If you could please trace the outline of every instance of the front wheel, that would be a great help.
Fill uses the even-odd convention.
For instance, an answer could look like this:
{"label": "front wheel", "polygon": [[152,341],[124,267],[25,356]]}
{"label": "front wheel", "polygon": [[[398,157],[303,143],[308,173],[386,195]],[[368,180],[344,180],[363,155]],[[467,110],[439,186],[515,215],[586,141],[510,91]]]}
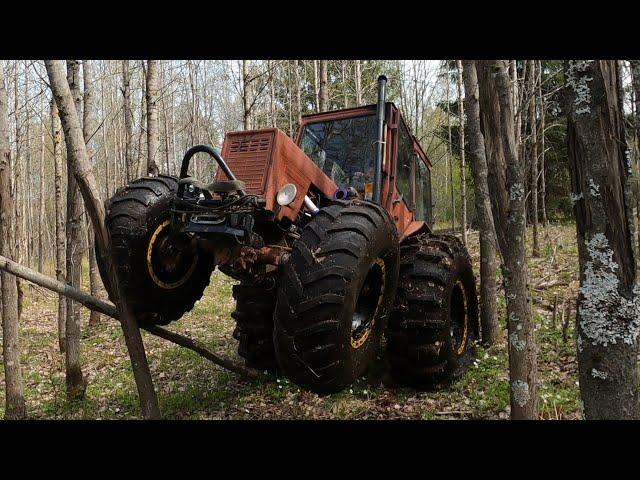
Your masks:
{"label": "front wheel", "polygon": [[279,287],[274,319],[274,341],[277,359],[285,375],[302,387],[320,393],[338,392],[363,374],[377,354],[381,336],[394,299],[398,272],[398,242],[396,229],[388,213],[373,203],[355,200],[350,202],[338,202],[321,210],[305,227],[284,264]]}
{"label": "front wheel", "polygon": [[[171,229],[170,220],[171,201],[177,189],[177,178],[160,175],[156,177],[141,178],[118,190],[106,204],[106,224],[111,236],[112,252],[119,281],[128,302],[140,324],[165,324],[178,319],[193,307],[202,296],[214,268],[213,259],[205,252],[197,248],[191,238],[184,234],[174,234]],[[110,284],[101,250],[96,242],[96,258],[101,276],[110,299],[114,302],[116,294]]]}

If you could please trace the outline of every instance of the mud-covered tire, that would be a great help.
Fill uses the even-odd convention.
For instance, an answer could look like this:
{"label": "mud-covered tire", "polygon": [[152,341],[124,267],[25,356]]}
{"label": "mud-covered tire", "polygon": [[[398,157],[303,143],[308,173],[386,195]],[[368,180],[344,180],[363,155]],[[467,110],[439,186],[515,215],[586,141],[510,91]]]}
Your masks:
{"label": "mud-covered tire", "polygon": [[273,342],[273,316],[276,300],[276,289],[275,284],[267,285],[254,285],[241,283],[233,286],[233,296],[236,301],[236,309],[231,315],[237,323],[232,336],[238,341],[238,354],[245,359],[245,363],[249,366],[259,370],[265,370],[269,372],[276,372],[277,366]]}
{"label": "mud-covered tire", "polygon": [[400,270],[396,300],[386,331],[388,357],[392,376],[398,383],[418,388],[442,388],[460,377],[474,358],[474,341],[479,338],[478,306],[475,281],[470,258],[462,243],[453,235],[437,235],[425,233],[405,240],[400,248]]}
{"label": "mud-covered tire", "polygon": [[[164,325],[178,319],[191,309],[201,297],[208,284],[214,267],[212,257],[199,250],[195,256],[194,266],[188,270],[188,275],[173,284],[160,285],[152,278],[147,261],[148,248],[151,240],[161,226],[169,220],[171,198],[177,190],[177,177],[160,175],[156,177],[140,178],[119,189],[106,203],[106,226],[110,233],[113,253],[118,278],[127,300],[140,324]],[[100,274],[110,299],[114,301],[115,296],[107,275],[104,260],[96,242],[96,255]]]}
{"label": "mud-covered tire", "polygon": [[348,202],[338,202],[322,209],[304,228],[291,253],[283,262],[274,317],[274,342],[277,360],[284,374],[301,387],[320,393],[329,393],[339,391],[350,384],[363,373],[376,357],[385,323],[393,304],[398,274],[398,240],[395,225],[387,212],[373,203],[356,200]]}

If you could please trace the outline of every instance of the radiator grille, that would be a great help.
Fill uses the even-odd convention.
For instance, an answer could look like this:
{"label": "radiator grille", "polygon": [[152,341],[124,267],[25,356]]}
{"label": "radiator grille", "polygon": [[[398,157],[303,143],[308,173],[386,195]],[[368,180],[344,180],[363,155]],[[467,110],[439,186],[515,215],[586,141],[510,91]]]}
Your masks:
{"label": "radiator grille", "polygon": [[[235,132],[228,135],[223,152],[225,160],[237,178],[245,182],[248,193],[263,194],[268,170],[270,164],[274,133],[273,131],[253,132]],[[218,176],[224,178],[224,174],[219,170]]]}

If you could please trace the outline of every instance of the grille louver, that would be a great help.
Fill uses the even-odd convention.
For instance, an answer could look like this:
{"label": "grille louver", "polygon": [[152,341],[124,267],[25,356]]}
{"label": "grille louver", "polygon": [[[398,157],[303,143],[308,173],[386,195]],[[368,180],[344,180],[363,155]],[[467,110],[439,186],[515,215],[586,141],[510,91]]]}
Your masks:
{"label": "grille louver", "polygon": [[[256,132],[234,132],[227,135],[223,152],[224,158],[237,178],[245,182],[248,193],[263,194],[264,192],[266,178],[270,163],[274,136],[274,130]],[[218,176],[224,178],[224,174],[220,170]]]}

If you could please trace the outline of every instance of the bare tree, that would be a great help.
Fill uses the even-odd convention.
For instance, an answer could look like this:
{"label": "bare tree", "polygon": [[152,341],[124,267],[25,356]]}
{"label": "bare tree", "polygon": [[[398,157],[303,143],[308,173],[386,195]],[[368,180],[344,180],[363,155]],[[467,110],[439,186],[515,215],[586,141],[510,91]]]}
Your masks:
{"label": "bare tree", "polygon": [[242,60],[242,90],[243,112],[243,121],[245,130],[250,130],[254,128],[253,123],[253,106],[254,102],[252,102],[252,81],[250,73],[250,66],[248,60]]}
{"label": "bare tree", "polygon": [[525,169],[518,152],[515,135],[516,127],[512,96],[507,62],[500,60],[477,61],[481,114],[483,123],[489,175],[492,179],[489,185],[496,234],[503,260],[502,267],[507,309],[511,412],[512,419],[535,419],[537,415],[536,374],[536,347],[527,284],[528,279],[525,248]]}
{"label": "bare tree", "polygon": [[45,212],[45,187],[44,176],[45,170],[44,166],[45,162],[45,131],[44,108],[44,95],[40,94],[39,110],[40,120],[40,141],[39,184],[39,197],[38,220],[38,271],[43,274],[44,270],[44,240],[45,234],[44,230]]}
{"label": "bare tree", "polygon": [[320,79],[319,82],[319,111],[324,112],[328,110],[329,106],[328,79],[328,60],[320,60],[319,64],[319,75]]}
{"label": "bare tree", "polygon": [[546,186],[545,139],[545,131],[546,127],[545,114],[545,100],[542,91],[542,61],[538,61],[538,105],[540,117],[540,142],[541,146],[540,153],[540,204],[544,228],[548,227],[548,220],[546,206]]}
{"label": "bare tree", "polygon": [[157,176],[159,172],[157,161],[160,143],[159,141],[158,122],[158,109],[157,105],[159,84],[157,61],[155,60],[147,60],[146,91],[147,119],[147,149],[148,153],[147,164],[147,174],[151,176]]}
{"label": "bare tree", "polygon": [[447,129],[448,140],[447,145],[447,159],[449,174],[451,208],[451,222],[452,230],[455,231],[456,218],[455,197],[453,170],[452,136],[451,123],[450,100],[450,87],[449,66],[448,61],[444,61],[444,76],[446,83],[446,107]]}
{"label": "bare tree", "polygon": [[532,255],[539,258],[540,254],[538,228],[538,165],[537,132],[536,89],[537,78],[536,75],[536,60],[529,60],[529,88],[528,93],[530,98],[529,103],[530,144],[531,184],[531,205],[533,232],[533,250]]}
{"label": "bare tree", "polygon": [[[56,278],[60,281],[66,281],[66,239],[63,188],[62,179],[63,171],[62,148],[62,129],[57,106],[53,98],[51,101],[51,122],[53,149],[54,171],[55,205],[55,238]],[[67,301],[64,296],[58,295],[58,333],[59,349],[62,354],[66,349],[66,309]]]}
{"label": "bare tree", "polygon": [[496,240],[488,184],[487,162],[486,158],[484,137],[480,125],[480,116],[478,100],[478,84],[475,61],[464,61],[462,72],[464,78],[465,94],[464,107],[466,112],[469,137],[470,154],[475,192],[475,204],[479,222],[480,238],[480,296],[482,340],[485,345],[493,345],[500,337],[500,328],[497,307],[496,262]]}
{"label": "bare tree", "polygon": [[[18,296],[16,278],[4,271],[0,274],[2,305],[3,362],[5,378],[5,419],[17,419],[24,418],[26,414],[20,358],[19,324],[18,309]],[[14,198],[11,192],[11,166],[9,136],[8,101],[3,72],[4,66],[0,61],[0,253],[10,259],[14,258],[15,226],[15,213]]]}
{"label": "bare tree", "polygon": [[463,100],[463,68],[461,60],[456,60],[457,72],[458,107],[459,117],[459,142],[460,144],[459,149],[460,153],[461,193],[462,215],[462,236],[464,245],[467,246],[467,216],[466,193],[466,175],[465,152],[465,114]]}
{"label": "bare tree", "polygon": [[[69,85],[65,77],[64,67],[61,61],[47,60],[45,63],[52,91],[56,102],[59,107],[60,115],[65,134],[65,139],[72,161],[70,166],[78,180],[79,186],[96,235],[96,240],[102,252],[110,252],[110,237],[104,223],[105,211],[88,158],[79,119]],[[161,416],[140,332],[134,316],[126,302],[117,301],[118,313],[129,353],[140,400],[143,417],[155,420]],[[108,277],[116,292],[121,293],[117,273],[109,255],[105,255],[105,260]]]}
{"label": "bare tree", "polygon": [[[82,231],[82,202],[81,195],[72,167],[72,154],[67,148],[67,206],[66,229],[67,238],[66,257],[67,282],[76,288],[81,288],[81,273],[83,252],[82,247],[83,243],[81,239]],[[86,387],[86,381],[82,373],[80,354],[80,329],[81,319],[80,304],[67,298],[66,317],[66,343],[65,354],[67,395],[71,398],[83,398]],[[70,59],[67,63],[67,78],[73,97],[78,116],[80,117],[82,97],[80,87],[80,80],[79,61]]]}
{"label": "bare tree", "polygon": [[565,62],[566,97],[568,114],[567,137],[577,232],[581,286],[578,301],[576,324],[580,389],[586,419],[639,419],[639,404],[637,357],[640,325],[640,288],[638,283],[633,245],[633,223],[630,181],[631,169],[624,128],[622,100],[619,94],[621,81],[616,61],[569,60]]}
{"label": "bare tree", "polygon": [[133,151],[133,115],[131,103],[131,91],[130,84],[131,80],[130,67],[130,60],[122,60],[122,83],[123,105],[123,110],[125,129],[125,162],[126,182],[131,181],[135,175],[135,171]]}
{"label": "bare tree", "polygon": [[356,107],[362,106],[362,83],[361,64],[360,60],[355,60],[355,89],[356,103]]}
{"label": "bare tree", "polygon": [[[83,135],[87,150],[88,155],[93,168],[95,168],[93,141],[93,137],[96,131],[93,78],[92,62],[89,60],[83,60]],[[95,254],[94,237],[93,230],[85,217],[87,228],[88,255],[89,267],[89,279],[91,295],[98,297],[99,293],[100,279]],[[100,322],[100,313],[91,309],[89,319],[89,324],[94,325]]]}
{"label": "bare tree", "polygon": [[295,59],[294,64],[295,77],[296,87],[296,97],[297,125],[299,126],[301,122],[302,118],[302,112],[301,89],[301,83],[299,67],[299,61]]}

